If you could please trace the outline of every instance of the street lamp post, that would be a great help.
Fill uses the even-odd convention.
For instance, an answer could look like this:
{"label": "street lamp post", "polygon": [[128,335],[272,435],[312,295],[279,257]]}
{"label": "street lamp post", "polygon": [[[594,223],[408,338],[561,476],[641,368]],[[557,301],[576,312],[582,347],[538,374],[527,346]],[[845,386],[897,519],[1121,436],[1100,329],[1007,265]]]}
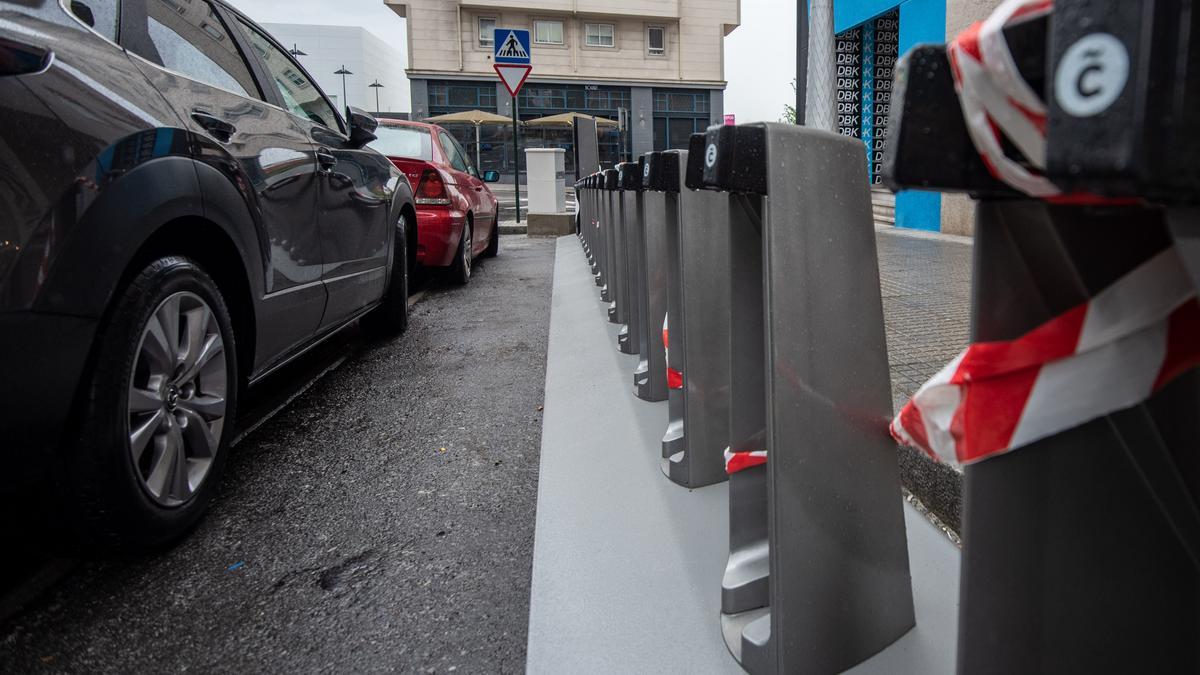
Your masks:
{"label": "street lamp post", "polygon": [[795,109],[796,113],[796,123],[802,125],[806,123],[808,68],[808,51],[809,27],[808,8],[809,0],[797,0],[797,36],[796,93]]}
{"label": "street lamp post", "polygon": [[378,115],[381,111],[379,99],[380,89],[385,87],[385,85],[381,84],[377,79],[371,84],[367,86],[374,89],[376,98],[376,109],[375,111]]}
{"label": "street lamp post", "polygon": [[341,68],[333,73],[342,76],[343,90],[343,98],[342,105],[348,108],[348,100],[346,84],[346,77],[353,74],[353,72],[348,70],[343,64]]}

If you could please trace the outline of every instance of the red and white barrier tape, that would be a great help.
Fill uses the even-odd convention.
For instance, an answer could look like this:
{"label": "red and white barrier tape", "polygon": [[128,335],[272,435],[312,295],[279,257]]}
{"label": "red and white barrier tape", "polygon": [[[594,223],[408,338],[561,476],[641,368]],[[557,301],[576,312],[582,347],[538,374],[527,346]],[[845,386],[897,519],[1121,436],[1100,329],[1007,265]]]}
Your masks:
{"label": "red and white barrier tape", "polygon": [[[1021,77],[1003,33],[1005,27],[1018,21],[1044,16],[1053,10],[1053,0],[1006,0],[987,20],[974,25],[949,44],[947,52],[969,135],[986,166],[995,178],[1030,196],[1048,198],[1060,196],[1062,191],[1037,171],[1044,170],[1046,163],[1046,141],[1047,109],[1040,97]],[[1032,171],[1005,155],[1001,143],[1001,133],[1011,141],[1036,171]]]}
{"label": "red and white barrier tape", "polygon": [[678,390],[683,388],[683,373],[679,370],[669,367],[669,331],[668,327],[669,313],[664,316],[662,336],[667,365],[666,368],[666,375],[668,388]]}
{"label": "red and white barrier tape", "polygon": [[766,429],[764,428],[738,444],[740,451],[734,451],[729,447],[725,448],[724,455],[726,473],[731,475],[735,473],[766,464],[768,460],[768,453],[766,449]]}
{"label": "red and white barrier tape", "polygon": [[973,344],[915,394],[891,423],[891,432],[898,442],[919,448],[935,459],[968,464],[1011,451],[1114,412],[1137,405],[1177,377],[1200,364],[1200,302],[1191,279],[1177,251],[1169,247],[1089,300],[1012,341]]}
{"label": "red and white barrier tape", "polygon": [[766,450],[758,451],[733,452],[727,447],[724,452],[725,466],[726,473],[730,475],[757,466],[763,465],[767,463],[767,454]]}

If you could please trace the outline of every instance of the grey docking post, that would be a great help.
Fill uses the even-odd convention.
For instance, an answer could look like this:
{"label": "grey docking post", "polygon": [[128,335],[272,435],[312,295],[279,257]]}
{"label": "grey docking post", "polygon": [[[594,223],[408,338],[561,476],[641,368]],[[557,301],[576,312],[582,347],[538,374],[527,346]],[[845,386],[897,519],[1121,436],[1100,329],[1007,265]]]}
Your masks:
{"label": "grey docking post", "polygon": [[[1065,192],[1135,200],[1059,206],[1027,197],[993,179],[969,140],[943,46],[919,46],[903,59],[893,104],[892,141],[885,159],[885,180],[891,188],[970,193],[980,199],[976,212],[971,341],[1010,340],[1085,302],[1144,261],[1173,245],[1198,281],[1197,202],[1200,186],[1194,167],[1200,144],[1193,131],[1197,110],[1179,104],[1196,96],[1194,79],[1173,77],[1176,72],[1196,72],[1198,55],[1183,42],[1196,34],[1198,16],[1191,12],[1186,23],[1177,5],[1109,0],[1057,0],[1054,21],[1032,20],[1005,30],[1023,77],[1049,104],[1046,177]],[[972,673],[1049,672],[1197,672],[1200,668],[1200,509],[1200,472],[1195,458],[1200,439],[1200,378],[1194,368],[1142,402],[1013,451],[966,467],[957,669]],[[1088,116],[1070,115],[1051,92],[1045,74],[1058,72],[1064,52],[1097,33],[1117,38],[1129,56],[1129,81],[1107,110]],[[937,148],[930,144],[930,128],[937,128]]]}
{"label": "grey docking post", "polygon": [[667,311],[668,280],[672,264],[667,249],[666,196],[654,190],[651,181],[653,153],[648,153],[638,159],[639,174],[638,211],[641,215],[641,251],[639,276],[642,282],[639,286],[638,354],[640,358],[633,377],[635,395],[640,399],[653,402],[667,400],[666,355],[662,338],[662,319]]}
{"label": "grey docking post", "polygon": [[641,209],[641,173],[638,163],[625,162],[618,165],[618,191],[616,195],[621,220],[620,231],[621,241],[620,246],[624,254],[623,272],[618,300],[623,306],[622,319],[618,322],[623,324],[618,335],[618,348],[621,353],[637,354],[639,347],[637,333],[640,322],[640,289],[643,284],[642,273],[642,239],[641,234],[643,227]]}
{"label": "grey docking post", "polygon": [[669,364],[681,377],[680,388],[670,390],[668,427],[662,443],[664,474],[674,482],[691,489],[725,481],[723,453],[729,442],[729,410],[730,400],[728,346],[730,333],[728,276],[730,261],[727,231],[728,203],[719,194],[688,189],[683,182],[689,154],[683,151],[660,152],[652,174],[656,189],[664,192],[669,248],[676,244],[679,253],[672,253],[672,275],[679,274],[670,291]]}
{"label": "grey docking post", "polygon": [[[767,464],[738,473],[763,470],[766,488],[730,483],[731,568],[741,532],[761,532],[761,501],[765,492],[769,571],[768,607],[722,618],[728,646],[751,674],[844,671],[884,649],[915,625],[897,454],[886,429],[891,416],[891,391],[869,188],[860,142],[827,132],[780,124],[709,127],[700,157],[690,154],[688,183],[721,192],[728,201],[731,248],[731,436],[734,448],[767,449]],[[738,407],[761,400],[762,417]],[[744,332],[757,344],[740,343],[735,337]]]}
{"label": "grey docking post", "polygon": [[613,197],[617,184],[617,173],[614,168],[602,172],[599,213],[600,213],[604,255],[603,284],[601,288],[601,299],[609,304],[607,312],[610,322],[616,322],[616,307],[617,289],[619,285],[617,263],[620,257],[617,249],[619,220],[613,205]]}

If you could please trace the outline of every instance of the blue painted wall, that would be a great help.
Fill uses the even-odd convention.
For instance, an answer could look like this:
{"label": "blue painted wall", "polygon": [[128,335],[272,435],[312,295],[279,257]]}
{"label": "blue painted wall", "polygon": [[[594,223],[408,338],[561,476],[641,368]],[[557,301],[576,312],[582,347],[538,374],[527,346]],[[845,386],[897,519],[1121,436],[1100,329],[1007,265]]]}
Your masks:
{"label": "blue painted wall", "polygon": [[[917,44],[929,42],[945,43],[946,17],[945,0],[834,0],[835,33],[852,28],[896,7],[900,9],[900,54],[904,54]],[[941,231],[941,196],[937,193],[905,191],[896,196],[896,226],[905,228]]]}

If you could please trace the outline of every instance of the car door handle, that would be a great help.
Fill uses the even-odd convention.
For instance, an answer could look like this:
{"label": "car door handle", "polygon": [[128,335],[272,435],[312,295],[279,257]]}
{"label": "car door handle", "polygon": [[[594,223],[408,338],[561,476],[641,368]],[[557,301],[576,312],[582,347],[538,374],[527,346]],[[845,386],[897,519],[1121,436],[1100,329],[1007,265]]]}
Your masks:
{"label": "car door handle", "polygon": [[319,169],[322,173],[331,173],[333,169],[337,164],[337,158],[331,151],[326,148],[318,148],[315,154],[318,163]]}
{"label": "car door handle", "polygon": [[223,143],[228,143],[237,130],[234,125],[211,114],[200,110],[194,110],[191,114],[192,119],[211,134],[219,141]]}

